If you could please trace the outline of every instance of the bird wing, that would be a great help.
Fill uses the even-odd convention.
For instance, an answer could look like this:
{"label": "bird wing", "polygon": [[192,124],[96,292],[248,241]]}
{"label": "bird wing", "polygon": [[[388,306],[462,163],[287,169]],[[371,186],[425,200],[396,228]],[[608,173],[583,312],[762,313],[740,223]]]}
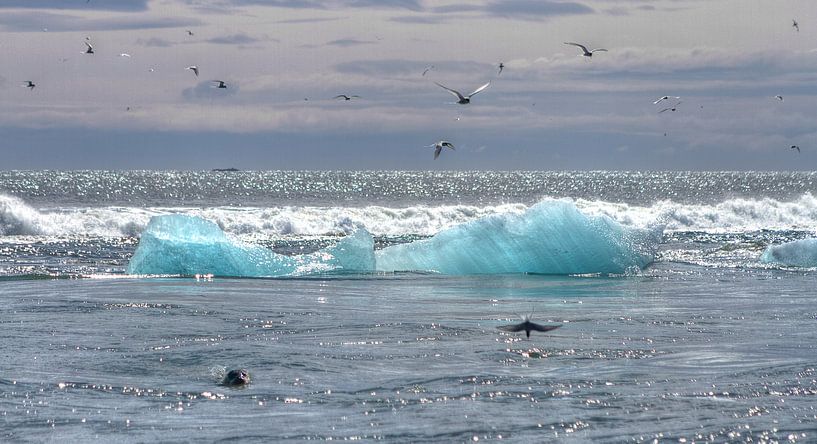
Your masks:
{"label": "bird wing", "polygon": [[554,326],[536,324],[531,322],[529,325],[530,330],[535,331],[545,332],[557,329],[558,328],[562,326],[560,325],[552,325]]}
{"label": "bird wing", "polygon": [[513,325],[509,325],[497,326],[496,328],[503,331],[510,332],[516,332],[523,331],[525,330],[524,325],[525,324],[511,324]]}
{"label": "bird wing", "polygon": [[445,141],[441,143],[441,145],[449,148],[453,150],[455,149],[454,145],[452,143]]}
{"label": "bird wing", "polygon": [[88,41],[84,41],[84,42],[87,46],[89,49],[93,49],[93,47]]}
{"label": "bird wing", "polygon": [[436,160],[439,156],[441,152],[442,148],[442,145],[435,145],[436,147],[434,155],[434,159]]}
{"label": "bird wing", "polygon": [[608,52],[608,50],[603,48],[598,48],[590,51],[591,53],[598,52]]}
{"label": "bird wing", "polygon": [[565,43],[563,44],[576,46],[582,49],[583,51],[588,52],[589,52],[585,46],[577,43],[571,42],[563,42]]}
{"label": "bird wing", "polygon": [[663,96],[665,97],[662,97],[653,102],[653,104],[657,104],[664,100],[666,100],[670,97],[666,96]]}
{"label": "bird wing", "polygon": [[345,99],[348,97],[345,95],[341,94],[336,96],[332,99],[344,98]]}
{"label": "bird wing", "polygon": [[665,108],[661,110],[660,109],[659,113],[662,113],[667,111],[671,109],[672,108]]}
{"label": "bird wing", "polygon": [[446,90],[457,97],[461,100],[465,100],[465,97],[464,97],[457,91],[449,88],[436,82],[434,82],[436,85]]}
{"label": "bird wing", "polygon": [[473,96],[487,88],[490,84],[490,82],[487,83],[481,86],[474,91],[470,94],[468,96],[469,98]]}

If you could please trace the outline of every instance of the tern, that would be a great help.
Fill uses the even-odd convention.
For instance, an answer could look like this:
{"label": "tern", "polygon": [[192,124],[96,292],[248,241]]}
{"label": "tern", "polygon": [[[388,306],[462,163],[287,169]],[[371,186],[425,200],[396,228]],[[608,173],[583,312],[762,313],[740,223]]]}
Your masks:
{"label": "tern", "polygon": [[36,84],[32,81],[28,80],[23,82],[24,84],[23,86],[28,88],[31,90],[33,90],[36,86]]}
{"label": "tern", "polygon": [[791,145],[790,149],[794,150],[795,148],[799,154],[801,151],[800,152],[800,147],[796,145]]}
{"label": "tern", "polygon": [[86,44],[87,48],[85,52],[83,53],[88,54],[94,54],[94,50],[93,47],[86,37],[86,41],[84,43]]}
{"label": "tern", "polygon": [[548,326],[535,323],[531,321],[532,315],[522,317],[523,321],[518,324],[505,325],[496,327],[497,329],[508,332],[516,332],[525,331],[527,338],[530,338],[531,331],[547,332],[561,327],[561,325]]}
{"label": "tern", "polygon": [[193,31],[188,29],[187,31],[186,29],[186,33],[189,35],[187,36],[192,36],[194,35]]}
{"label": "tern", "polygon": [[676,99],[680,99],[680,97],[676,96],[664,96],[660,98],[653,102],[654,105],[659,103],[665,100],[668,100],[672,98]]}
{"label": "tern", "polygon": [[360,98],[360,96],[356,95],[351,95],[341,94],[336,96],[335,95],[334,99],[343,99],[346,101],[348,101],[354,98]]}
{"label": "tern", "polygon": [[496,75],[501,75],[502,72],[505,66],[503,62],[500,62],[498,66],[498,74]]}
{"label": "tern", "polygon": [[439,83],[435,82],[433,83],[446,90],[458,98],[457,104],[469,104],[472,96],[482,91],[487,88],[491,84],[489,82],[481,86],[467,96],[463,96],[460,92],[449,88]]}
{"label": "tern", "polygon": [[214,86],[217,88],[224,89],[228,88],[225,82],[220,80],[212,80],[211,82],[216,83],[218,84]]}
{"label": "tern", "polygon": [[792,26],[798,33],[799,31],[799,26],[798,22],[794,19],[792,19]]}
{"label": "tern", "polygon": [[569,45],[576,46],[580,48],[583,52],[581,55],[585,57],[592,57],[594,52],[606,52],[609,50],[602,48],[597,48],[592,50],[588,50],[585,46],[578,43],[570,42],[564,42],[564,44]]}
{"label": "tern", "polygon": [[443,147],[446,147],[452,149],[450,150],[455,150],[455,148],[453,144],[447,141],[443,140],[439,141],[434,144],[427,146],[435,148],[434,157],[435,161],[438,158],[441,152]]}
{"label": "tern", "polygon": [[130,58],[131,56],[130,54],[126,53],[120,53],[119,56],[121,57]]}
{"label": "tern", "polygon": [[199,75],[199,69],[196,65],[192,65],[185,68],[185,69],[193,71],[196,77],[200,76]]}
{"label": "tern", "polygon": [[434,65],[428,65],[424,70],[422,74],[422,76],[424,76],[428,73],[427,72],[434,69]]}
{"label": "tern", "polygon": [[678,105],[679,105],[683,102],[679,101],[676,104],[671,107],[665,108],[659,111],[659,113],[664,113],[662,112],[670,111],[675,112],[677,109]]}
{"label": "tern", "polygon": [[782,95],[775,95],[774,98],[781,102],[785,100],[784,99]]}

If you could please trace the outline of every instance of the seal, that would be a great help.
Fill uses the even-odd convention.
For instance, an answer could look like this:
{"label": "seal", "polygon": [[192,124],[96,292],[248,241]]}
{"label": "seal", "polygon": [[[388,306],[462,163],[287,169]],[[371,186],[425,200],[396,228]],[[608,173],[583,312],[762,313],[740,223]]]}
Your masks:
{"label": "seal", "polygon": [[249,372],[245,369],[236,369],[228,371],[221,383],[226,386],[237,387],[245,386],[249,384],[251,380]]}

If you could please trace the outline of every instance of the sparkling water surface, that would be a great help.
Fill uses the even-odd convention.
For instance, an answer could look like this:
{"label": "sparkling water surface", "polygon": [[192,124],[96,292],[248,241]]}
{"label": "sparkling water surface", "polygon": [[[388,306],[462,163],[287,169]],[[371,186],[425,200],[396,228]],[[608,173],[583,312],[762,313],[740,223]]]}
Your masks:
{"label": "sparkling water surface", "polygon": [[[528,173],[268,172],[0,172],[0,442],[67,442],[383,440],[393,442],[817,442],[817,308],[814,269],[771,266],[758,261],[767,245],[813,236],[817,220],[815,173]],[[288,254],[311,252],[335,242],[352,222],[363,224],[375,235],[376,248],[426,238],[438,231],[488,214],[521,210],[545,198],[571,199],[584,212],[607,215],[625,225],[667,224],[654,264],[628,277],[518,275],[444,276],[431,273],[337,274],[294,279],[243,279],[180,277],[128,277],[123,273],[151,214],[189,213],[213,220],[231,236]],[[562,327],[548,333],[510,334],[495,329],[533,311],[535,322]],[[225,370],[248,368],[253,382],[241,390],[219,384]]]}

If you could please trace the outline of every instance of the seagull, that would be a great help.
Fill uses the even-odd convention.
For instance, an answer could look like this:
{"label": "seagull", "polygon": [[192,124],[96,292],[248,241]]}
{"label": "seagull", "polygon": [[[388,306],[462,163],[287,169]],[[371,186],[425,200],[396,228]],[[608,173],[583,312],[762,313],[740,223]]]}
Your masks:
{"label": "seagull", "polygon": [[790,149],[796,149],[798,153],[802,152],[800,151],[800,147],[796,145],[791,145]]}
{"label": "seagull", "polygon": [[677,109],[678,105],[679,105],[683,102],[679,101],[676,104],[671,107],[665,108],[659,111],[659,113],[664,113],[662,112],[670,111],[675,112]]}
{"label": "seagull", "polygon": [[523,321],[521,323],[517,324],[498,326],[496,328],[503,331],[510,332],[516,332],[525,331],[527,338],[530,338],[531,331],[547,332],[561,327],[561,325],[547,326],[538,324],[531,321],[532,315],[522,317]]}
{"label": "seagull", "polygon": [[23,86],[28,88],[31,90],[33,90],[36,86],[36,84],[32,81],[28,80],[23,82],[24,84]]}
{"label": "seagull", "polygon": [[188,30],[190,29],[186,30],[186,33],[189,35],[187,36],[192,36],[195,34],[191,31],[193,30]]}
{"label": "seagull", "polygon": [[792,26],[798,33],[799,31],[799,26],[798,22],[794,19],[792,19]]}
{"label": "seagull", "polygon": [[87,48],[85,52],[83,53],[88,54],[94,54],[94,50],[92,45],[91,44],[88,40],[88,38],[86,38],[86,40],[84,43],[86,44]]}
{"label": "seagull", "polygon": [[193,71],[197,78],[199,75],[199,69],[196,65],[192,65],[185,68],[185,69]]}
{"label": "seagull", "polygon": [[469,104],[472,96],[482,91],[490,85],[490,82],[487,83],[481,86],[467,96],[463,96],[462,94],[455,90],[449,88],[436,82],[433,83],[446,90],[458,98],[457,104]]}
{"label": "seagull", "polygon": [[501,75],[502,72],[505,66],[504,63],[500,62],[498,66],[498,74],[496,75]]}
{"label": "seagull", "polygon": [[427,72],[434,69],[434,65],[428,65],[424,70],[422,74],[422,76],[424,76],[428,73]]}
{"label": "seagull", "polygon": [[576,46],[582,49],[583,53],[581,55],[585,57],[592,57],[593,53],[601,51],[602,52],[607,52],[608,50],[603,48],[599,48],[591,50],[589,50],[583,45],[577,43],[569,42],[564,42],[564,44],[569,45]]}
{"label": "seagull", "polygon": [[665,100],[669,100],[671,98],[680,99],[680,97],[676,96],[664,96],[660,98],[653,102],[654,105],[659,103]]}
{"label": "seagull", "polygon": [[352,100],[354,98],[360,98],[360,96],[356,95],[352,95],[350,96],[345,94],[341,94],[336,96],[332,99],[343,99],[346,101]]}
{"label": "seagull", "polygon": [[131,56],[130,54],[126,53],[120,53],[119,56],[121,57],[130,58]]}
{"label": "seagull", "polygon": [[435,148],[434,157],[435,161],[438,158],[441,152],[443,147],[447,147],[453,150],[455,150],[455,148],[453,144],[447,141],[443,140],[439,141],[434,144],[427,146]]}
{"label": "seagull", "polygon": [[226,89],[227,87],[226,83],[224,81],[218,80],[212,80],[212,82],[217,83],[217,86],[215,87],[222,89]]}
{"label": "seagull", "polygon": [[782,95],[775,95],[774,98],[775,98],[779,101],[784,101],[784,99]]}

